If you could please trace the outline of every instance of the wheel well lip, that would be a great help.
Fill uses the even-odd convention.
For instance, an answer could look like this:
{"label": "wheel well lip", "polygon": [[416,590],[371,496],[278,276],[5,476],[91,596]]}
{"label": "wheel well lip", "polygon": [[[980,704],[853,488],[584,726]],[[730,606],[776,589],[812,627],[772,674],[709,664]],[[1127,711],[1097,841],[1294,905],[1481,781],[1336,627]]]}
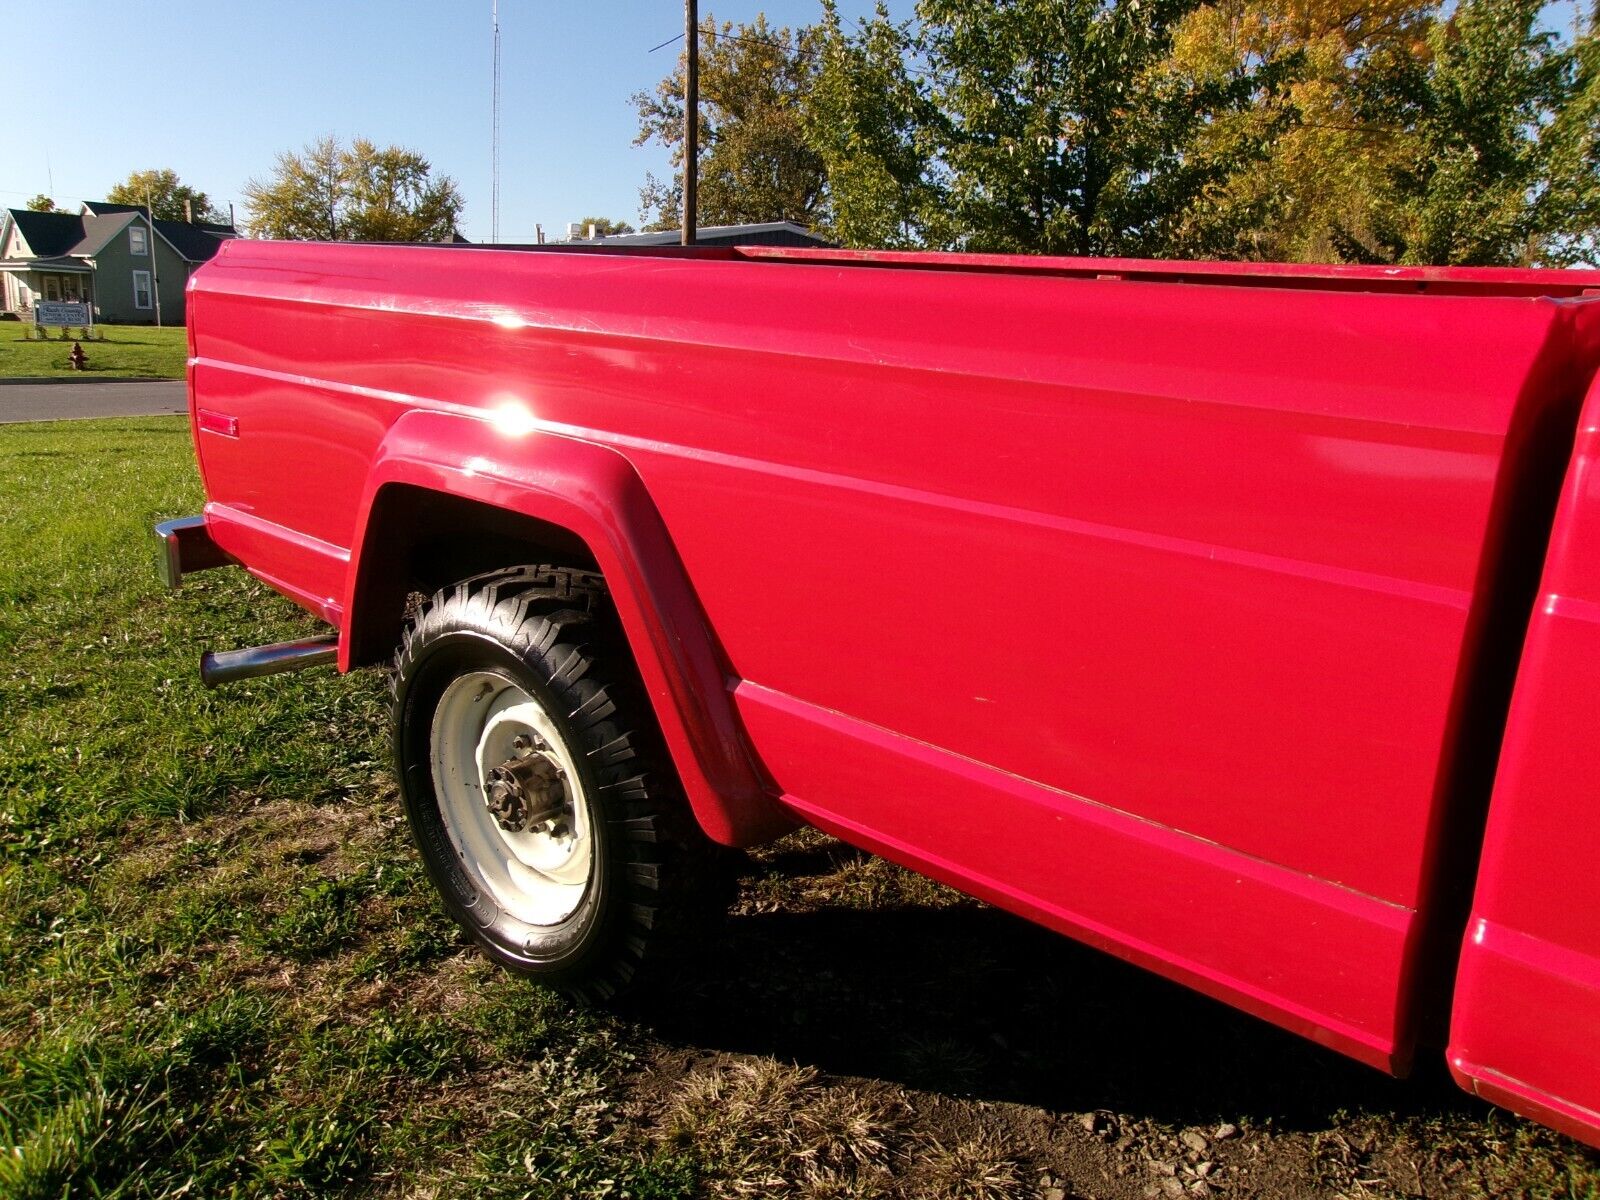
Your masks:
{"label": "wheel well lip", "polygon": [[509,448],[490,423],[453,414],[419,411],[405,415],[390,431],[367,478],[347,578],[339,668],[348,671],[362,626],[372,616],[363,609],[363,587],[376,540],[385,534],[371,522],[387,489],[403,486],[461,499],[561,529],[586,547],[611,592],[624,633],[696,817],[708,837],[728,845],[751,845],[778,835],[797,823],[765,785],[731,697],[726,661],[659,512],[633,465],[615,449],[561,434],[541,432]]}

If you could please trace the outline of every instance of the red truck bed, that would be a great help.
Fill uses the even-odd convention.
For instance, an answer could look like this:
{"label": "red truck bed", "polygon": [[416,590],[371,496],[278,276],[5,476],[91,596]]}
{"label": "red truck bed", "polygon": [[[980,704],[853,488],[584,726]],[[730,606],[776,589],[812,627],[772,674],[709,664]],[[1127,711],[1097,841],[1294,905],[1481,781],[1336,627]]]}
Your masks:
{"label": "red truck bed", "polygon": [[1497,1097],[1554,1114],[1594,1138],[1600,1052],[1582,1030],[1536,1032],[1521,995],[1570,1021],[1600,1017],[1600,893],[1595,892],[1592,737],[1600,576],[1583,458],[1568,481],[1555,557],[1543,564],[1552,518],[1600,351],[1599,273],[1280,267],[773,250],[535,252],[233,242],[190,285],[191,381],[211,537],[255,574],[338,625],[345,668],[392,653],[404,594],[385,580],[416,558],[430,495],[515,514],[572,537],[607,574],[696,814],[713,837],[747,843],[795,816],[1384,1068],[1404,1071],[1420,1040],[1440,1044],[1513,681],[1536,592],[1542,599],[1517,697],[1455,1015],[1457,1070]]}

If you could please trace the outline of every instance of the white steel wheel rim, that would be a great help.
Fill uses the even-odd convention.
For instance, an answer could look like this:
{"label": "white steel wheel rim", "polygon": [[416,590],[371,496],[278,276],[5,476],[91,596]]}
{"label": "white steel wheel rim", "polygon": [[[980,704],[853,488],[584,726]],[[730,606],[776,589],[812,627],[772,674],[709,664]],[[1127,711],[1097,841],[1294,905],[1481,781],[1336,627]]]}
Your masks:
{"label": "white steel wheel rim", "polygon": [[[504,911],[529,926],[556,926],[576,912],[588,888],[593,864],[593,827],[589,801],[570,750],[549,714],[527,691],[498,673],[472,672],[450,682],[435,711],[431,740],[433,781],[444,828],[469,878]],[[514,831],[503,829],[486,802],[487,772],[518,754],[512,743],[521,735],[561,771],[567,799],[563,819]]]}

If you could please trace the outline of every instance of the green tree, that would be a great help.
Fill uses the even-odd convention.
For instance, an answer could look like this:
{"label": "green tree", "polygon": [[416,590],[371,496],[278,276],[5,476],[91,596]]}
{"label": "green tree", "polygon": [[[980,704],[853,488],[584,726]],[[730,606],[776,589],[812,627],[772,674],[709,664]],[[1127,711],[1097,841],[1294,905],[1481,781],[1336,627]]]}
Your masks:
{"label": "green tree", "polygon": [[1346,231],[1337,244],[1343,256],[1358,261],[1477,265],[1525,264],[1541,257],[1541,246],[1557,234],[1563,211],[1548,197],[1555,122],[1570,112],[1579,73],[1575,48],[1561,46],[1554,34],[1536,28],[1545,0],[1462,0],[1447,20],[1437,22],[1428,34],[1426,56],[1397,57],[1368,72],[1362,83],[1366,117],[1374,127],[1388,129],[1404,149],[1384,174],[1384,188],[1365,239]]}
{"label": "green tree", "polygon": [[824,0],[823,45],[804,113],[805,135],[821,159],[827,183],[819,225],[833,240],[851,247],[902,247],[935,244],[949,239],[934,170],[932,133],[937,116],[907,63],[912,47],[911,22],[894,23],[883,4],[851,33],[842,27],[834,0]]}
{"label": "green tree", "polygon": [[271,175],[265,180],[250,179],[243,190],[250,208],[250,229],[256,236],[298,240],[406,241],[429,242],[447,241],[455,234],[464,202],[452,178],[434,177],[428,160],[416,152],[392,145],[384,149],[365,139],[356,139],[347,147],[330,136],[306,146],[301,153],[281,152]]}
{"label": "green tree", "polygon": [[1540,198],[1540,223],[1546,233],[1542,256],[1552,264],[1600,264],[1600,2],[1595,3],[1566,58],[1565,102],[1559,106],[1543,135],[1548,152],[1548,186]]}
{"label": "green tree", "polygon": [[295,240],[339,240],[344,234],[341,211],[346,194],[345,152],[335,138],[325,137],[306,146],[301,154],[279,153],[272,176],[265,181],[249,180],[243,190],[250,211],[249,226],[254,236]]}
{"label": "green tree", "polygon": [[997,5],[968,0],[922,0],[917,49],[929,66],[931,100],[941,115],[936,158],[948,166],[947,201],[964,245],[972,249],[1079,254],[1170,253],[1171,232],[1181,215],[1232,167],[1187,152],[1196,134],[1220,115],[1248,106],[1258,85],[1253,73],[1212,81],[1173,75],[1150,87],[1151,71],[1169,55],[1176,24],[1197,7],[1197,0],[1005,0]]}
{"label": "green tree", "polygon": [[587,216],[577,223],[582,231],[579,236],[584,237],[594,236],[601,237],[635,233],[634,227],[627,222],[603,217]]}
{"label": "green tree", "polygon": [[[1600,253],[1600,35],[1593,15],[1565,42],[1539,27],[1544,0],[1403,0],[1071,0],[919,0],[912,21],[894,22],[884,7],[847,30],[828,0],[819,26],[771,38],[787,50],[784,69],[758,55],[766,23],[743,27],[723,66],[721,103],[712,104],[703,162],[711,165],[712,220],[807,219],[844,244],[1052,253],[1480,264],[1593,262]],[[642,139],[675,143],[681,119],[676,76],[640,102]],[[677,224],[677,185],[651,180],[645,199],[663,227]],[[797,128],[812,156],[755,155],[759,130],[793,149]],[[755,181],[794,184],[800,215],[783,211]],[[787,174],[771,169],[778,160],[803,168]],[[739,199],[766,195],[758,212]]]}
{"label": "green tree", "polygon": [[1263,154],[1274,130],[1271,121],[1217,153],[1197,153],[1198,140],[1218,124],[1249,109],[1282,69],[1277,60],[1258,56],[1236,70],[1209,75],[1158,70],[1171,56],[1175,31],[1201,0],[920,0],[914,23],[896,25],[883,10],[846,35],[831,7],[824,7],[824,49],[807,128],[828,172],[824,206],[828,226],[844,243],[860,245],[922,244],[974,250],[1082,254],[1174,254],[1187,228],[1190,252],[1208,249],[1184,221],[1244,161]]}
{"label": "green tree", "polygon": [[50,213],[58,211],[57,206],[51,197],[41,193],[33,197],[27,202],[26,208],[31,211]]}
{"label": "green tree", "polygon": [[[803,111],[822,37],[814,27],[773,29],[760,13],[753,24],[717,23],[710,15],[701,26],[698,222],[709,225],[784,220],[810,225],[817,217],[826,179],[822,160],[806,139]],[[671,148],[674,175],[669,181],[649,176],[641,193],[641,217],[650,229],[676,228],[681,221],[682,198],[684,61],[681,55],[675,70],[651,92],[641,92],[632,97],[640,118],[636,146],[654,142]]]}
{"label": "green tree", "polygon": [[1435,0],[1367,0],[1355,7],[1337,0],[1214,0],[1186,14],[1175,31],[1171,53],[1140,86],[1147,89],[1177,78],[1200,87],[1226,87],[1251,80],[1250,99],[1194,129],[1183,153],[1193,162],[1209,164],[1212,179],[1173,227],[1171,249],[1181,254],[1297,260],[1333,258],[1336,229],[1366,230],[1376,195],[1384,191],[1383,176],[1405,146],[1394,129],[1367,121],[1357,112],[1361,74],[1389,61],[1409,61],[1424,52]]}
{"label": "green tree", "polygon": [[111,203],[144,207],[148,204],[156,218],[178,221],[186,220],[191,212],[194,221],[225,221],[226,217],[214,210],[207,194],[182,183],[176,173],[168,168],[132,172],[126,180],[109,190],[105,198]]}

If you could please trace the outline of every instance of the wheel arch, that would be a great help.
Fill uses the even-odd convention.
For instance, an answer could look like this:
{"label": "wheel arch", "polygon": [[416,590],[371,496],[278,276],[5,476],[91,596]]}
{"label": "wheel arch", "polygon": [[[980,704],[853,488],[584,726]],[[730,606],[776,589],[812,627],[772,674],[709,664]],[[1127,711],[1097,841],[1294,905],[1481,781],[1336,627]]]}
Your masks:
{"label": "wheel arch", "polygon": [[730,697],[725,661],[657,509],[632,464],[611,448],[539,429],[509,434],[486,419],[417,410],[402,417],[387,433],[364,488],[347,579],[339,669],[380,663],[399,642],[407,596],[491,568],[536,561],[591,568],[603,574],[693,812],[707,835],[726,845],[751,845],[777,835],[796,823],[764,787]]}

